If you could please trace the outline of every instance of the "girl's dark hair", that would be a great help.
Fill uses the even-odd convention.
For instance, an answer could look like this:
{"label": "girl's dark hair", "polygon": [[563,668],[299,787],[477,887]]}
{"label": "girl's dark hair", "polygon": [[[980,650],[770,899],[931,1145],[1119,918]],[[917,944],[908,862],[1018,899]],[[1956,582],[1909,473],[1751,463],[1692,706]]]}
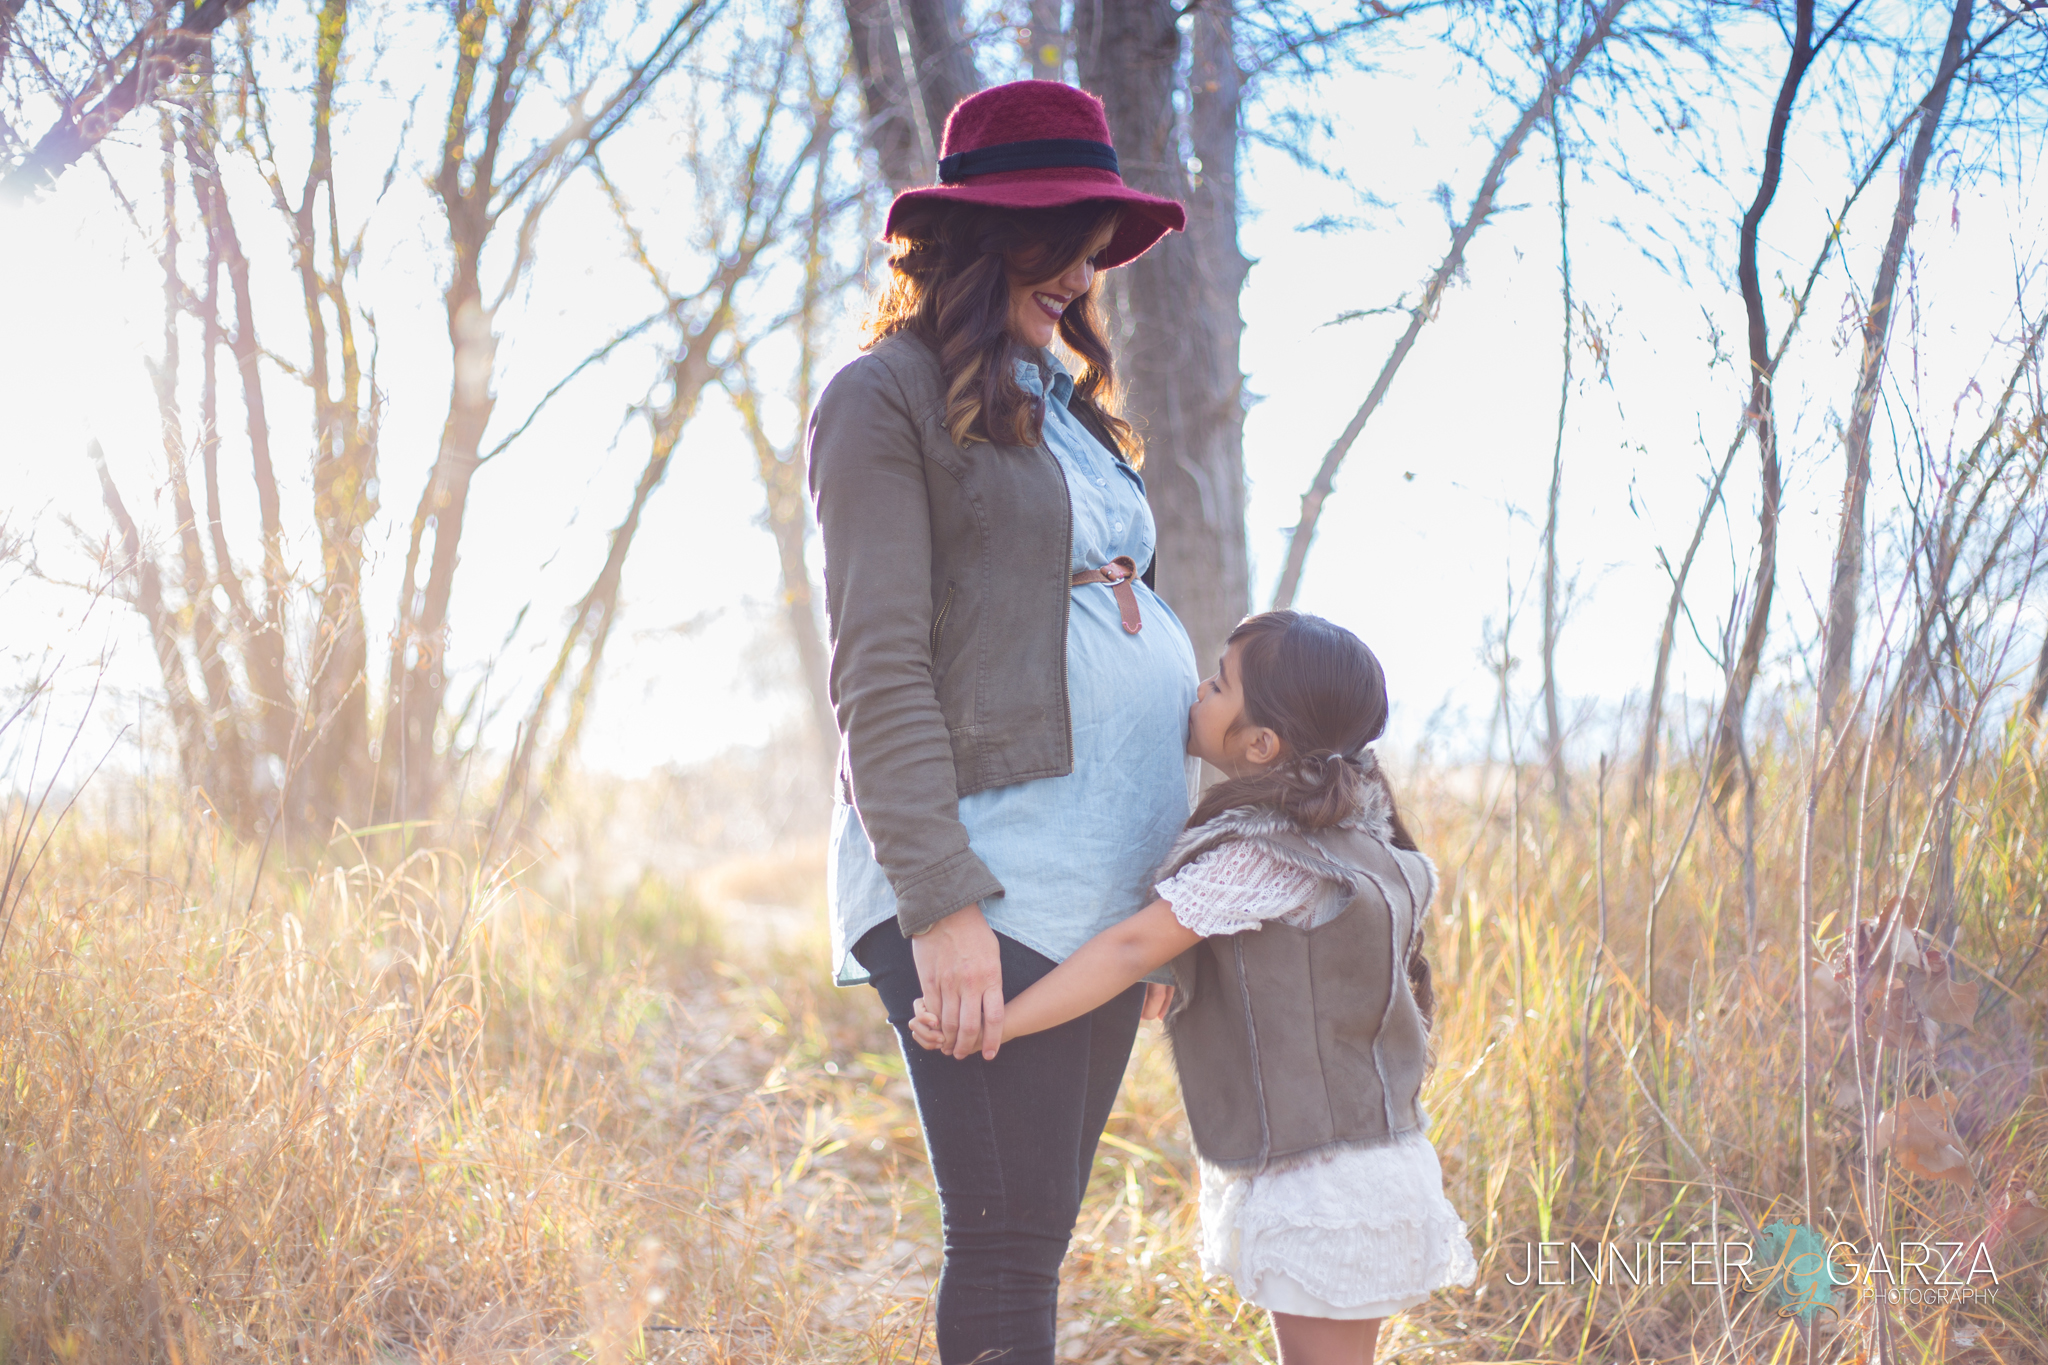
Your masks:
{"label": "girl's dark hair", "polygon": [[[943,201],[904,207],[890,242],[890,279],[866,324],[867,346],[906,329],[925,341],[938,356],[946,397],[945,426],[958,444],[981,440],[1005,444],[1029,444],[1038,440],[1041,412],[1016,380],[1015,363],[1028,349],[1009,333],[1011,281],[1052,279],[1081,258],[1092,242],[1115,227],[1123,210],[1112,201],[1094,200],[1051,209],[1010,209]],[[1136,467],[1142,466],[1142,442],[1122,416],[1112,357],[1096,309],[1096,286],[1069,302],[1058,324],[1058,336],[1080,361],[1069,409]]]}
{"label": "girl's dark hair", "polygon": [[[1245,723],[1272,729],[1286,747],[1280,759],[1259,773],[1221,781],[1206,791],[1187,824],[1192,829],[1228,809],[1254,805],[1274,807],[1305,831],[1336,826],[1360,810],[1367,782],[1377,785],[1387,801],[1393,847],[1414,852],[1418,847],[1405,825],[1385,775],[1375,762],[1369,769],[1362,760],[1363,749],[1383,733],[1389,713],[1384,674],[1373,652],[1352,632],[1320,617],[1281,609],[1247,617],[1230,633],[1225,646],[1240,645],[1237,667]],[[1432,1022],[1435,1002],[1429,963],[1418,950],[1407,963],[1411,990],[1427,1024]]]}

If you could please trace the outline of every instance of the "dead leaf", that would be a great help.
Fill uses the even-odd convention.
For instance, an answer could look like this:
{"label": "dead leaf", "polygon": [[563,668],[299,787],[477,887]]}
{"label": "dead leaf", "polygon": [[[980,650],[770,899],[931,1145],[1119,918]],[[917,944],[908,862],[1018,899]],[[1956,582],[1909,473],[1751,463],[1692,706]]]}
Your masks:
{"label": "dead leaf", "polygon": [[2016,1179],[2007,1191],[1994,1215],[1994,1223],[2001,1224],[2005,1235],[2016,1240],[2026,1240],[2048,1229],[2048,1209],[2033,1190],[2019,1187]]}
{"label": "dead leaf", "polygon": [[[1878,1038],[1887,1044],[1902,1047],[1932,1044],[1938,1037],[1938,1026],[1924,1016],[1913,1000],[1912,992],[1906,983],[1894,985],[1871,1009],[1870,1024]],[[1872,989],[1873,999],[1877,997],[1882,988],[1881,983]]]}
{"label": "dead leaf", "polygon": [[1923,967],[1924,963],[1913,924],[1920,916],[1919,902],[1912,898],[1896,898],[1888,905],[1880,920],[1859,923],[1857,937],[1860,957],[1871,974],[1882,977],[1895,965],[1901,969]]}
{"label": "dead leaf", "polygon": [[1909,974],[1909,983],[1919,1008],[1928,1018],[1944,1023],[1973,1027],[1982,987],[1976,982],[1957,982],[1953,976],[1950,955],[1942,950],[1930,948],[1924,952],[1925,971]]}
{"label": "dead leaf", "polygon": [[1973,1183],[1966,1154],[1960,1147],[1952,1125],[1957,1102],[1953,1092],[1945,1089],[1938,1097],[1906,1097],[1879,1118],[1873,1137],[1880,1147],[1888,1148],[1902,1169],[1915,1175],[1967,1185]]}
{"label": "dead leaf", "polygon": [[1810,979],[1811,998],[1817,1002],[1823,1021],[1838,1027],[1846,1025],[1850,1017],[1849,995],[1846,986],[1846,974],[1840,967],[1824,963],[1815,967]]}

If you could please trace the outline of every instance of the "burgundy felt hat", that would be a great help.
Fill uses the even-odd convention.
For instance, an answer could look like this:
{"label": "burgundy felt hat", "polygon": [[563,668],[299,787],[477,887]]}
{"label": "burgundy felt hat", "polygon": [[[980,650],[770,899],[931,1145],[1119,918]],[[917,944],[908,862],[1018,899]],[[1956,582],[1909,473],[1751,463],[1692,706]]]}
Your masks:
{"label": "burgundy felt hat", "polygon": [[885,231],[894,235],[906,204],[933,201],[954,201],[1013,208],[1048,208],[1095,200],[1115,201],[1127,209],[1113,239],[1098,258],[1098,269],[1122,265],[1140,256],[1166,232],[1185,227],[1185,210],[1179,202],[1129,189],[1121,177],[1102,102],[1092,94],[1060,82],[1020,79],[965,97],[949,114],[943,135],[938,185],[904,191],[892,203]]}

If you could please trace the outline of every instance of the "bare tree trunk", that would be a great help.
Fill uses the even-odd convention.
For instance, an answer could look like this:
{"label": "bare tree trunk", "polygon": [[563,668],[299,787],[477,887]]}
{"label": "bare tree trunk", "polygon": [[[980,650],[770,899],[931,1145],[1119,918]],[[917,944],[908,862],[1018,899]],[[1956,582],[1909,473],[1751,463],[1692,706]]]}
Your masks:
{"label": "bare tree trunk", "polygon": [[[397,818],[414,818],[429,811],[440,786],[436,730],[446,690],[445,655],[448,639],[448,615],[470,484],[479,463],[480,443],[496,403],[490,389],[496,341],[491,318],[483,307],[474,267],[458,244],[457,275],[445,298],[454,377],[437,459],[415,511],[402,582],[401,627],[392,652],[389,703],[379,766],[389,772],[388,807]],[[424,548],[429,565],[423,585],[417,571]]]}
{"label": "bare tree trunk", "polygon": [[[1929,874],[1929,903],[1924,917],[1928,932],[1952,947],[1957,925],[1955,897],[1955,783],[1944,781],[1937,793],[1932,823]],[[1962,645],[1954,630],[1954,616],[1950,615],[1951,635],[1936,667],[1948,677],[1948,686],[1937,690],[1941,748],[1941,772],[1952,773],[1963,741],[1964,717],[1969,709],[1969,700],[1960,694],[1966,687],[1958,657]],[[1945,586],[1936,584],[1937,593]]]}
{"label": "bare tree trunk", "polygon": [[[491,388],[496,346],[492,311],[485,307],[480,278],[481,253],[495,222],[496,162],[527,58],[535,0],[520,0],[506,26],[485,111],[482,149],[471,159],[471,113],[492,9],[482,4],[465,4],[457,13],[458,58],[440,168],[433,183],[448,223],[454,270],[444,298],[451,357],[451,392],[438,454],[414,514],[401,584],[379,767],[383,774],[377,795],[393,818],[414,818],[430,812],[440,784],[436,731],[447,683],[448,616],[470,484],[478,465],[481,442],[496,403]],[[418,571],[424,548],[429,562],[424,583]]]}
{"label": "bare tree trunk", "polygon": [[769,437],[761,417],[759,397],[744,348],[736,354],[727,379],[756,452],[757,468],[766,496],[767,523],[777,545],[783,608],[809,704],[810,727],[818,755],[829,769],[838,759],[838,726],[829,691],[829,653],[808,571],[807,542],[811,522],[802,447],[815,397],[818,316],[824,300],[824,234],[830,213],[822,164],[814,181],[804,243],[804,285],[795,322],[798,347],[795,396],[798,420],[790,445],[779,449]]}
{"label": "bare tree trunk", "polygon": [[[831,208],[824,182],[824,161],[834,133],[831,96],[817,97],[816,73],[807,69],[811,102],[787,107],[811,116],[810,138],[788,163],[777,162],[772,153],[784,104],[776,99],[756,138],[737,155],[738,182],[729,189],[734,220],[729,244],[719,233],[704,249],[719,264],[701,289],[678,294],[654,263],[622,197],[601,170],[597,172],[639,264],[663,295],[666,315],[680,322],[694,313],[697,321],[684,326],[666,370],[671,397],[651,415],[651,449],[626,515],[611,536],[606,562],[577,607],[556,659],[529,712],[508,770],[507,789],[524,791],[557,696],[581,649],[583,662],[568,699],[564,724],[536,795],[544,802],[557,790],[578,745],[618,607],[623,570],[650,498],[664,481],[682,434],[699,408],[704,389],[729,367],[712,353],[734,328],[736,293],[783,231],[788,202],[804,166],[815,167],[804,284],[795,318],[798,326],[800,418],[808,415],[813,354],[812,330],[821,292],[821,236]],[[801,556],[805,508],[800,472],[796,473],[794,566],[777,528],[785,584],[800,584],[815,643],[819,680],[823,678],[823,646],[808,599],[809,578]],[[736,386],[728,379],[757,448],[766,444],[750,379]],[[771,528],[791,510],[777,503],[772,475],[763,468],[770,487]],[[744,347],[736,345],[732,367],[745,374]],[[702,163],[696,165],[700,186],[709,191],[709,174]],[[532,797],[521,799],[524,823]],[[763,464],[777,465],[772,446]]]}
{"label": "bare tree trunk", "polygon": [[[459,0],[455,13],[458,51],[440,162],[433,184],[447,221],[453,268],[444,297],[452,366],[449,404],[437,457],[414,513],[400,591],[375,800],[380,808],[402,819],[431,814],[445,773],[436,735],[445,697],[450,605],[470,484],[482,461],[481,442],[494,410],[495,316],[531,264],[539,221],[567,176],[586,163],[704,31],[706,16],[716,9],[705,0],[684,3],[651,51],[593,114],[586,114],[578,98],[562,131],[522,152],[506,150],[506,140],[531,71],[541,57],[571,41],[561,25],[542,17],[536,31],[537,0],[519,0],[508,15],[478,0]],[[495,295],[486,299],[480,274],[485,245],[503,218],[523,203],[507,269]],[[498,58],[486,67],[484,56],[494,17],[502,22]],[[478,111],[479,77],[487,72],[491,83]]]}
{"label": "bare tree trunk", "polygon": [[1180,154],[1173,95],[1181,52],[1177,8],[1166,0],[1134,0],[1123,4],[1077,6],[1073,38],[1081,82],[1103,98],[1125,180],[1137,188],[1188,202],[1188,232],[1169,234],[1143,258],[1106,276],[1130,418],[1145,438],[1147,496],[1158,526],[1157,586],[1187,626],[1199,662],[1212,659],[1248,604],[1242,447],[1243,401],[1238,298],[1248,267],[1236,244],[1238,118],[1243,76],[1236,57],[1231,6],[1205,6],[1194,11],[1188,139],[1201,168],[1193,184]]}
{"label": "bare tree trunk", "polygon": [[[245,663],[256,712],[258,750],[282,766],[291,756],[294,698],[284,655],[284,605],[288,587],[283,559],[281,516],[259,365],[260,351],[254,328],[249,263],[242,249],[220,175],[214,126],[218,108],[213,96],[211,55],[202,64],[206,77],[206,118],[196,124],[187,144],[209,255],[209,367],[214,346],[222,339],[212,281],[214,262],[225,269],[233,299],[236,329],[227,339],[239,372],[258,501],[263,550],[263,597],[260,612],[252,607],[230,559],[218,505],[218,416],[210,416],[206,447],[209,511],[214,529],[216,568],[240,615],[246,651]],[[259,787],[267,774],[251,773]]]}
{"label": "bare tree trunk", "polygon": [[921,120],[911,98],[889,0],[843,0],[851,53],[861,86],[867,117],[863,139],[875,150],[882,178],[893,194],[933,178],[940,132]]}
{"label": "bare tree trunk", "polygon": [[[664,480],[689,413],[673,409],[664,417],[625,517],[610,538],[607,558],[592,586],[578,605],[577,616],[566,637],[550,682],[560,683],[579,643],[585,651],[582,666],[570,696],[566,720],[543,780],[541,792],[543,799],[556,791],[580,740],[612,625],[616,620],[623,567],[652,494]],[[552,698],[550,689],[539,703],[531,733],[538,735],[538,722]],[[700,394],[704,380],[697,379],[694,386]]]}
{"label": "bare tree trunk", "polygon": [[918,88],[935,145],[955,104],[981,88],[982,81],[966,31],[961,0],[888,0],[900,16],[907,17],[916,68]]}
{"label": "bare tree trunk", "polygon": [[1919,127],[1902,171],[1893,221],[1863,321],[1861,362],[1845,438],[1846,476],[1838,541],[1832,567],[1818,701],[1822,730],[1831,730],[1850,676],[1861,583],[1866,494],[1870,473],[1870,437],[1876,401],[1884,373],[1892,309],[1901,258],[1916,217],[1918,193],[1933,149],[1950,86],[1961,63],[1975,0],[1957,0],[1936,77],[1919,106]]}
{"label": "bare tree trunk", "polygon": [[165,687],[167,707],[176,739],[181,771],[189,784],[196,784],[205,770],[206,754],[205,726],[198,706],[192,695],[172,615],[164,599],[159,567],[142,543],[138,527],[112,479],[98,441],[89,442],[88,453],[97,471],[105,504],[121,537],[121,575],[131,580],[130,599],[147,625]]}
{"label": "bare tree trunk", "polygon": [[[876,151],[883,179],[893,192],[934,181],[945,121],[954,104],[980,87],[980,77],[964,37],[959,0],[842,0],[854,65],[860,81],[867,115],[864,140]],[[915,85],[907,77],[912,70],[921,74]]]}
{"label": "bare tree trunk", "polygon": [[1696,523],[1695,530],[1676,572],[1672,572],[1660,544],[1658,551],[1660,562],[1673,579],[1662,628],[1645,709],[1642,743],[1631,801],[1640,807],[1648,802],[1655,777],[1661,729],[1662,703],[1667,684],[1669,664],[1675,640],[1677,619],[1684,605],[1686,583],[1749,425],[1746,421],[1740,426],[1711,484]]}
{"label": "bare tree trunk", "polygon": [[1062,28],[1062,0],[1031,0],[1029,33],[1027,46],[1033,79],[1059,81],[1063,76],[1066,52],[1066,36]]}
{"label": "bare tree trunk", "polygon": [[2044,636],[2043,644],[2026,704],[2026,713],[2031,723],[2040,724],[2044,711],[2048,711],[2048,636]]}
{"label": "bare tree trunk", "polygon": [[[1913,561],[1927,563],[1927,579],[1921,607],[1886,706],[1902,726],[1926,685],[1939,685],[1941,664],[1957,646],[1957,621],[1965,617],[2001,562],[2004,551],[2033,505],[2032,496],[2048,463],[2048,450],[2007,428],[2007,413],[2022,381],[2031,370],[2048,325],[2048,310],[2044,310],[2030,326],[2013,369],[1985,428],[1962,460],[1939,476],[1938,514],[1926,519],[1913,509],[1911,542],[1917,547]],[[1970,579],[1958,590],[1951,587],[1957,567],[1995,499],[2005,507],[2005,515]],[[2037,452],[2018,477],[2012,467],[2029,450]],[[1936,632],[1939,627],[1947,636],[1937,649]],[[1988,462],[1984,454],[1996,445],[1996,452]]]}
{"label": "bare tree trunk", "polygon": [[836,759],[837,727],[827,688],[828,651],[819,622],[807,567],[807,499],[801,459],[789,457],[756,439],[756,452],[768,504],[768,524],[777,546],[782,588],[780,599],[795,648],[809,706],[809,723],[815,743],[828,764]]}
{"label": "bare tree trunk", "polygon": [[[808,567],[807,542],[812,519],[802,447],[816,399],[819,314],[824,302],[825,234],[830,216],[824,160],[821,148],[805,236],[805,286],[797,323],[798,357],[795,394],[798,420],[788,449],[783,452],[772,479],[764,468],[770,526],[777,540],[785,607],[811,709],[811,723],[818,746],[828,765],[837,765],[838,729],[829,686],[829,650]],[[758,406],[751,424],[758,433]]]}
{"label": "bare tree trunk", "polygon": [[[829,694],[828,673],[829,654],[818,616],[806,559],[809,513],[801,450],[776,448],[764,429],[750,374],[742,361],[734,398],[750,434],[766,499],[767,523],[777,546],[781,589],[780,598],[807,696],[810,728],[820,756],[829,764],[836,761],[838,729]],[[810,401],[801,397],[799,411],[808,417]]]}
{"label": "bare tree trunk", "polygon": [[1555,651],[1560,622],[1557,532],[1562,480],[1562,455],[1572,374],[1573,315],[1569,241],[1566,161],[1559,118],[1553,101],[1551,124],[1556,155],[1562,311],[1563,315],[1560,397],[1544,536],[1544,575],[1542,605],[1542,679],[1549,770],[1555,796],[1562,814],[1570,814],[1569,787],[1562,753],[1563,735],[1556,684]]}
{"label": "bare tree trunk", "polygon": [[[192,184],[207,245],[203,291],[199,297],[202,344],[201,409],[199,439],[213,570],[211,580],[228,598],[228,613],[251,686],[259,691],[282,679],[268,679],[262,671],[267,660],[258,653],[262,628],[253,614],[227,539],[222,507],[219,467],[220,432],[218,355],[223,337],[220,319],[220,298],[224,251],[214,220],[224,208],[224,197],[210,143],[212,61],[210,50],[201,57],[203,99],[199,116],[189,120],[184,139]],[[264,815],[253,795],[259,775],[241,731],[241,705],[230,702],[223,719],[227,729],[218,757],[233,775],[228,779],[244,830],[254,832]],[[208,694],[232,695],[225,649],[228,631],[217,632],[212,666],[219,676],[208,675]],[[186,558],[198,568],[202,592],[208,592],[195,530]],[[268,720],[277,708],[258,699],[255,707],[260,720]],[[262,728],[259,724],[255,751],[260,752]],[[181,467],[178,490],[184,494]]]}
{"label": "bare tree trunk", "polygon": [[1819,47],[1814,40],[1815,0],[1798,0],[1790,59],[1774,106],[1759,188],[1741,224],[1738,274],[1747,320],[1748,357],[1752,368],[1752,388],[1747,417],[1756,433],[1760,456],[1761,490],[1758,556],[1749,616],[1736,659],[1730,662],[1728,688],[1719,719],[1711,762],[1717,799],[1723,796],[1741,750],[1747,704],[1759,668],[1775,586],[1775,566],[1782,487],[1772,390],[1776,359],[1771,355],[1758,269],[1758,233],[1775,195],[1782,171],[1785,139],[1801,82]]}
{"label": "bare tree trunk", "polygon": [[1334,477],[1353,444],[1384,398],[1413,347],[1424,324],[1436,315],[1444,292],[1461,267],[1470,242],[1489,217],[1507,169],[1536,123],[1549,113],[1554,101],[1563,94],[1589,58],[1603,47],[1626,0],[1606,0],[1562,67],[1554,69],[1498,146],[1464,221],[1454,231],[1449,251],[1426,285],[1422,298],[1410,312],[1408,325],[1390,352],[1360,408],[1326,454],[1308,490],[1304,493],[1299,521],[1290,536],[1287,555],[1272,605],[1290,607],[1296,595],[1323,505],[1334,491]]}
{"label": "bare tree trunk", "polygon": [[607,558],[586,594],[579,602],[556,659],[534,703],[513,758],[507,785],[522,789],[542,744],[547,717],[580,649],[584,656],[569,698],[566,719],[543,776],[538,798],[545,801],[557,788],[576,749],[617,610],[623,568],[651,496],[664,482],[682,433],[696,411],[704,388],[716,374],[708,352],[725,329],[731,286],[728,281],[723,302],[713,312],[713,322],[690,335],[669,369],[672,398],[653,419],[650,451],[626,514],[610,537]]}
{"label": "bare tree trunk", "polygon": [[[1638,804],[1647,799],[1656,767],[1663,701],[1679,615],[1683,607],[1687,582],[1713,513],[1721,499],[1726,480],[1750,426],[1746,411],[1710,486],[1696,522],[1695,530],[1676,572],[1670,571],[1668,558],[1659,557],[1673,579],[1645,706],[1643,734],[1632,798]],[[1830,220],[1823,241],[1770,359],[1773,367],[1780,363],[1803,320],[1818,280],[1840,237],[1837,225],[1845,219],[1908,124],[1903,122],[1892,129],[1846,197],[1841,209]]]}
{"label": "bare tree trunk", "polygon": [[252,827],[247,799],[246,772],[230,678],[189,481],[179,399],[180,357],[178,326],[189,292],[179,273],[177,254],[181,244],[176,201],[176,136],[172,116],[167,111],[159,115],[164,216],[161,257],[164,279],[164,356],[152,368],[169,485],[172,493],[186,616],[206,701],[205,750],[201,769],[186,772],[187,780],[205,788],[215,806],[235,829],[246,834]]}
{"label": "bare tree trunk", "polygon": [[[363,374],[346,284],[348,248],[341,238],[333,160],[333,118],[348,32],[348,0],[324,0],[316,22],[311,152],[297,204],[291,204],[270,154],[266,177],[289,232],[309,338],[309,362],[305,377],[313,403],[313,514],[321,553],[320,604],[304,686],[304,710],[282,756],[287,767],[298,766],[293,807],[284,816],[318,830],[337,817],[359,822],[370,810],[371,778],[367,684],[368,640],[361,593],[365,534],[378,505],[372,492],[378,467],[375,428],[364,416]],[[282,659],[286,582],[279,539],[276,483],[266,439],[257,444],[255,472],[266,538],[267,620]],[[325,200],[328,272],[322,274],[318,212]],[[246,392],[256,368],[252,334],[244,366]],[[270,149],[267,115],[259,101],[257,127]],[[254,331],[242,313],[246,301],[238,301],[238,330]],[[244,66],[253,61],[245,37]]]}

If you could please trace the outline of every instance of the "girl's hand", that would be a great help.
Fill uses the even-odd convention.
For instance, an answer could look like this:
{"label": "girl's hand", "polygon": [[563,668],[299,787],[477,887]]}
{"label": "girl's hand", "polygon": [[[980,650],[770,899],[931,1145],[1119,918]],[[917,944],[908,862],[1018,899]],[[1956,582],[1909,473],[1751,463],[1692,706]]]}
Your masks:
{"label": "girl's hand", "polygon": [[1170,1009],[1175,987],[1169,984],[1147,983],[1144,1005],[1141,1014],[1141,1020],[1162,1020]]}
{"label": "girl's hand", "polygon": [[942,1045],[943,1037],[938,1016],[922,996],[914,1002],[914,1014],[909,1026],[914,1041],[925,1050],[936,1050]]}

